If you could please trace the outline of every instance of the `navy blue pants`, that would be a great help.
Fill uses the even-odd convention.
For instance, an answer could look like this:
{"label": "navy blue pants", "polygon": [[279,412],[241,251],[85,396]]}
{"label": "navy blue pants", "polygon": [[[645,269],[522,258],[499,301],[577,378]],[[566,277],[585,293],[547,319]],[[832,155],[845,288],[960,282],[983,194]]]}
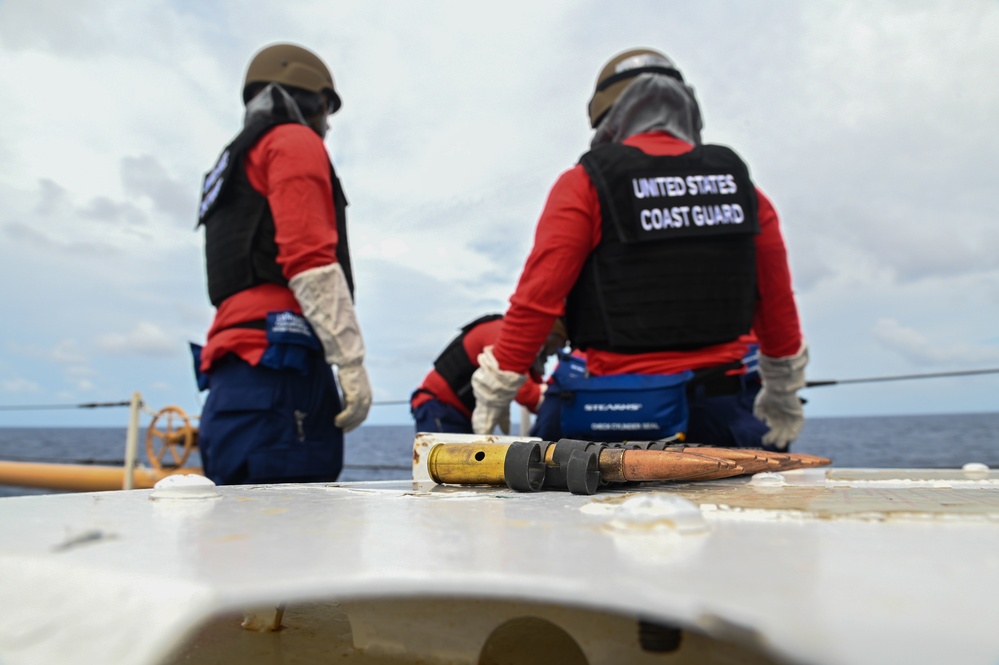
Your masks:
{"label": "navy blue pants", "polygon": [[545,441],[557,441],[561,436],[561,411],[560,386],[553,381],[548,383],[543,400],[529,431],[530,436],[540,438]]}
{"label": "navy blue pants", "polygon": [[461,411],[450,405],[436,399],[430,399],[411,411],[415,421],[415,432],[461,433],[466,434],[472,434],[473,432],[470,418],[466,417]]}
{"label": "navy blue pants", "polygon": [[696,389],[688,394],[689,412],[688,430],[686,434],[686,442],[722,447],[757,448],[776,450],[773,446],[765,446],[762,441],[763,435],[767,433],[768,427],[753,415],[753,403],[760,388],[759,379],[743,379],[741,391],[734,394],[720,395],[706,395],[702,389]]}
{"label": "navy blue pants", "polygon": [[[703,388],[696,388],[688,392],[689,421],[685,440],[689,443],[698,443],[720,447],[761,448],[776,450],[771,446],[763,446],[762,437],[768,430],[767,426],[753,416],[753,403],[760,386],[758,378],[744,378],[741,382],[741,390],[732,394],[720,395],[708,395]],[[561,436],[561,405],[559,386],[553,382],[549,386],[529,435],[548,441],[557,441]]]}
{"label": "navy blue pants", "polygon": [[319,353],[313,353],[307,374],[291,369],[278,370],[260,365],[252,366],[231,354],[214,366],[209,375],[209,394],[202,412],[199,428],[199,449],[206,475],[217,484],[239,484],[335,481],[341,472],[343,461],[343,432],[334,425],[334,418],[341,410],[341,403],[331,368]]}

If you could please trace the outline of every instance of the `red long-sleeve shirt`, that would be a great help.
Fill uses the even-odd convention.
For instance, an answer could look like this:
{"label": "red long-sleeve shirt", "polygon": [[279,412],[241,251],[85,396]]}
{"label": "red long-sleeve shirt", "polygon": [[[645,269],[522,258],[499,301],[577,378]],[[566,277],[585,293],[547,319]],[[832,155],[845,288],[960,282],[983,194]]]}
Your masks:
{"label": "red long-sleeve shirt", "polygon": [[[602,225],[598,194],[583,167],[578,164],[561,175],[552,188],[537,226],[534,243],[507,311],[493,352],[501,370],[526,372],[556,317],[564,315],[565,300],[577,280],[587,258],[601,241]],[[785,246],[776,212],[768,198],[757,188],[760,233],[756,237],[757,288],[760,296],[754,316],[753,330],[759,341],[761,352],[771,357],[786,357],[800,351],[802,337],[796,304],[794,300]],[[723,364],[741,359],[752,337],[747,335],[736,340],[691,351],[670,351],[636,354],[623,354],[591,349],[586,352],[588,369],[592,375],[637,374],[665,374]],[[690,151],[694,146],[663,132],[651,132],[630,137],[623,142],[652,155],[677,155]]]}
{"label": "red long-sleeve shirt", "polygon": [[[278,249],[277,261],[285,278],[289,279],[306,270],[336,263],[337,231],[328,156],[322,139],[311,129],[303,125],[290,123],[276,126],[265,134],[246,154],[245,169],[251,186],[268,200],[274,220],[276,242]],[[237,293],[223,301],[218,308],[202,354],[202,371],[208,371],[213,363],[228,353],[233,353],[252,365],[257,365],[266,348],[266,333],[260,330],[226,327],[244,321],[265,319],[267,312],[289,310],[301,313],[301,308],[290,289],[276,284],[262,284]]]}
{"label": "red long-sleeve shirt", "polygon": [[[430,392],[417,392],[411,403],[412,409],[434,398],[454,407],[471,419],[471,414],[444,379],[436,370],[432,369],[425,377],[419,388]],[[477,357],[486,346],[494,344],[501,328],[502,320],[497,319],[477,325],[467,333],[463,340],[464,349],[474,365],[478,367]],[[527,379],[514,398],[517,403],[527,407],[532,413],[536,411],[541,392],[539,378],[530,373]],[[539,346],[533,355],[537,356]]]}

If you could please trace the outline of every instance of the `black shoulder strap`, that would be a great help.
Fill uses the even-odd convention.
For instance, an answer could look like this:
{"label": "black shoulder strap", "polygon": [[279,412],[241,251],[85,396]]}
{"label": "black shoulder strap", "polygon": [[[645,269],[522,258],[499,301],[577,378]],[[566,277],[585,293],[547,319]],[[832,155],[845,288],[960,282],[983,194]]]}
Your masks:
{"label": "black shoulder strap", "polygon": [[201,199],[198,221],[196,227],[202,225],[223,197],[224,192],[229,189],[226,185],[232,181],[232,175],[237,164],[241,164],[243,153],[254,145],[261,135],[275,126],[293,121],[268,118],[247,125],[223,150],[213,167],[207,172],[203,179]]}
{"label": "black shoulder strap", "polygon": [[471,330],[480,325],[502,318],[502,314],[489,314],[478,318],[462,327],[460,334],[454,338],[437,358],[434,363],[434,368],[444,379],[452,390],[469,410],[473,410],[475,405],[474,397],[471,387],[471,377],[477,366],[466,352],[463,343],[466,336]]}
{"label": "black shoulder strap", "polygon": [[484,315],[470,322],[461,328],[461,333],[466,333],[470,331],[474,328],[482,324],[503,318],[502,314],[493,313],[493,314]]}

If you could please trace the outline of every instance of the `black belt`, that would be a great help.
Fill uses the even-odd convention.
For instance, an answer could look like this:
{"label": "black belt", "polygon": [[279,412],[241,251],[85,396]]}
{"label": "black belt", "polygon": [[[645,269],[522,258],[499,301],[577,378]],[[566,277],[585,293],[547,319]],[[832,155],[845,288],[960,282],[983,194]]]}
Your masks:
{"label": "black belt", "polygon": [[256,319],[254,320],[240,322],[228,325],[215,331],[216,333],[224,330],[236,328],[243,329],[247,329],[266,330],[266,319]]}
{"label": "black belt", "polygon": [[712,397],[739,394],[743,389],[743,374],[727,374],[732,370],[742,369],[744,364],[740,361],[733,362],[713,367],[695,370],[694,377],[685,385],[689,397],[699,392],[705,396]]}

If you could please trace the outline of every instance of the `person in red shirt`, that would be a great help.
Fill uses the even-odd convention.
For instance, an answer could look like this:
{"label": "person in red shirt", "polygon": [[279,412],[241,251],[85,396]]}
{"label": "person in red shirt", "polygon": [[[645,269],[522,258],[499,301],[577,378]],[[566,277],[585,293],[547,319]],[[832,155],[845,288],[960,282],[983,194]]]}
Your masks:
{"label": "person in red shirt", "polygon": [[[590,377],[670,375],[689,371],[687,441],[721,445],[786,449],[801,431],[803,414],[797,390],[803,387],[808,350],[801,331],[780,224],[772,202],[750,181],[748,169],[732,149],[701,143],[701,113],[693,91],[669,57],[650,49],[633,49],[612,58],[601,71],[588,110],[595,133],[589,151],[553,185],[537,226],[534,242],[493,348],[483,352],[472,380],[476,402],[472,425],[477,433],[489,433],[524,379],[535,350],[556,317],[565,316],[571,344],[584,351]],[[758,340],[760,389],[743,382],[742,360],[750,344]]]}
{"label": "person in red shirt", "polygon": [[198,225],[204,225],[208,292],[216,313],[199,359],[209,390],[199,426],[199,447],[206,475],[218,484],[335,481],[342,467],[343,433],[361,425],[371,404],[371,390],[364,366],[364,344],[353,306],[353,280],[346,233],[346,199],[324,145],[328,117],[342,106],[329,69],[317,55],[296,44],[274,44],[260,50],[248,65],[242,94],[246,110],[243,129],[224,150],[203,183]]}
{"label": "person in red shirt", "polygon": [[[417,432],[472,433],[471,417],[475,404],[470,378],[478,366],[477,359],[484,350],[495,342],[502,324],[502,315],[492,314],[480,317],[462,327],[460,334],[453,339],[435,361],[433,366],[411,398],[411,410]],[[513,400],[536,415],[542,403],[546,386],[541,381],[546,359],[565,345],[565,327],[559,319],[555,321],[540,352],[536,353],[526,381],[518,388]],[[499,424],[503,433],[510,433],[509,407],[505,419],[500,419]]]}

